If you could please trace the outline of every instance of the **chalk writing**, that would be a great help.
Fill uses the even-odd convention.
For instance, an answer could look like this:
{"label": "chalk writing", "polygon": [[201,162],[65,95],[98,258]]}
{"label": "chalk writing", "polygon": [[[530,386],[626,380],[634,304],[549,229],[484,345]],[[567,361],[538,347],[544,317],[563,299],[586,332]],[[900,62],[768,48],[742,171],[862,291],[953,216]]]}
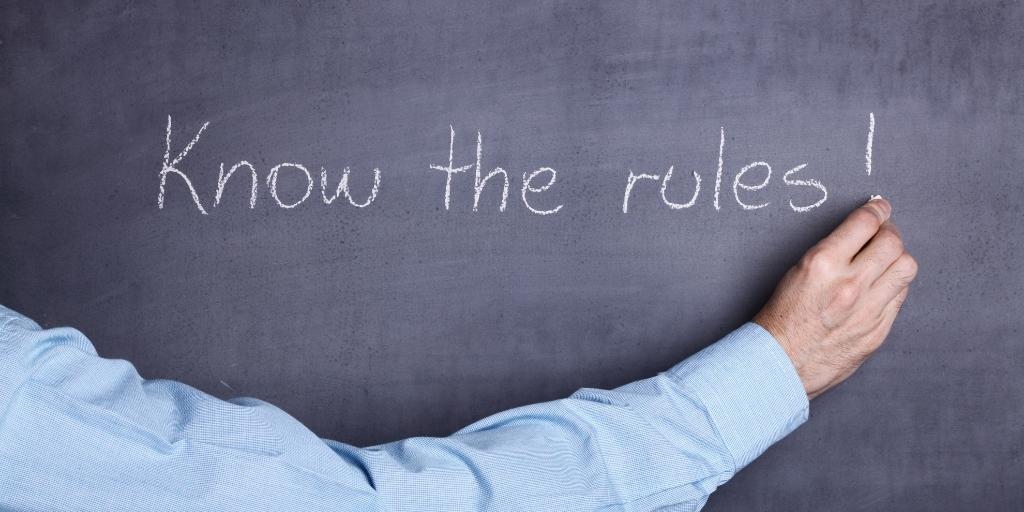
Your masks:
{"label": "chalk writing", "polygon": [[875,126],[875,119],[872,111],[869,115],[869,128],[866,147],[866,157],[865,155],[866,173],[871,176],[872,168],[872,160],[873,142]]}
{"label": "chalk writing", "polygon": [[[314,180],[308,169],[303,164],[284,162],[271,168],[266,179],[270,194],[279,207],[289,209],[297,207],[308,199],[314,186]],[[165,149],[162,166],[159,177],[158,209],[164,209],[167,177],[172,174],[180,177],[189,191],[192,201],[201,214],[208,215],[192,182],[188,175],[178,167],[200,139],[209,126],[209,122],[205,122],[192,139],[172,161],[171,157],[172,117],[168,116],[165,138]],[[345,167],[340,181],[333,195],[327,196],[327,171],[321,167],[321,194],[324,204],[330,205],[339,195],[344,195],[350,205],[363,209],[373,203],[377,196],[381,181],[381,174],[379,168],[374,168],[374,182],[368,198],[363,202],[357,202],[351,194],[349,183],[350,167]],[[250,171],[251,182],[249,208],[254,209],[257,203],[258,191],[258,176],[255,166],[245,159],[234,164],[225,172],[225,163],[220,164],[214,199],[214,208],[220,205],[226,185],[235,172],[244,167]],[[287,203],[279,197],[278,184],[282,170],[288,168],[300,170],[306,181],[306,189],[302,197],[293,202]]]}
{"label": "chalk writing", "polygon": [[[479,211],[480,196],[489,180],[500,175],[503,181],[502,197],[498,208],[498,212],[504,212],[507,206],[507,200],[510,184],[508,172],[500,167],[496,167],[486,175],[482,177],[482,161],[483,145],[481,132],[477,131],[476,144],[476,159],[474,164],[469,164],[458,167],[454,166],[454,150],[455,132],[454,127],[450,125],[448,165],[431,164],[428,168],[446,173],[445,181],[444,202],[445,210],[450,210],[451,206],[452,184],[453,176],[467,170],[471,167],[475,169],[473,190],[474,190],[472,211]],[[532,207],[527,198],[527,192],[536,193],[547,191],[557,181],[557,171],[548,167],[542,167],[530,172],[524,172],[521,193],[522,202],[530,212],[540,215],[548,215],[560,211],[562,204],[551,210],[539,210]],[[531,180],[543,172],[550,173],[550,177],[547,184],[537,187],[531,186]]]}
{"label": "chalk writing", "polygon": [[[484,151],[482,131],[476,131],[475,161],[455,166],[455,127],[449,124],[448,164],[429,164],[429,170],[444,173],[444,211],[450,211],[453,207],[453,190],[457,187],[468,187],[468,183],[456,177],[473,168],[471,211],[481,211],[481,197],[488,184],[500,184],[501,198],[496,207],[498,213],[506,212],[511,184],[509,171],[497,165],[485,173],[483,162]],[[664,174],[644,173],[628,168],[621,206],[623,214],[630,213],[630,203],[651,190],[642,182],[649,181],[660,182],[660,201],[671,210],[689,209],[698,203],[702,189],[702,175],[696,170],[691,171],[693,189],[685,203],[677,201],[686,197],[688,180],[676,185],[681,191],[669,192],[676,166],[670,164]],[[285,209],[297,208],[308,200],[315,185],[314,177],[306,166],[300,163],[282,162],[270,168],[266,178],[269,194],[278,207]],[[159,177],[158,209],[164,209],[169,176],[177,176],[185,186],[193,204],[202,215],[209,215],[190,177],[182,168],[185,159],[194,149],[211,123],[205,122],[172,160],[172,117],[168,116],[164,141],[164,152]],[[774,170],[768,161],[755,160],[744,165],[732,176],[732,197],[741,210],[752,211],[768,207],[772,202],[763,197],[758,198],[770,184]],[[558,201],[539,196],[551,190],[557,182],[558,171],[547,165],[521,173],[520,199],[528,212],[543,216],[555,214],[563,210],[563,202],[546,209],[536,205]],[[324,205],[330,205],[342,195],[352,207],[366,208],[377,200],[383,174],[379,167],[373,168],[373,184],[363,201],[356,200],[350,189],[351,167],[345,167],[332,193],[328,194],[328,170],[320,167],[320,194]],[[237,174],[249,176],[249,209],[255,209],[258,201],[259,175],[256,167],[247,160],[240,160],[225,170],[225,163],[220,163],[212,207],[220,207],[228,182]],[[828,189],[819,179],[796,176],[808,168],[807,162],[789,168],[782,176],[783,186],[788,188],[805,187],[816,190],[820,195],[814,202],[788,200],[789,209],[799,213],[808,212],[823,205],[828,200]],[[722,210],[721,186],[727,171],[725,164],[725,126],[720,126],[712,205],[716,211]],[[867,140],[865,148],[865,168],[867,175],[871,175],[875,126],[875,114],[869,111]],[[282,198],[278,187],[279,179],[301,184],[304,178],[305,190],[300,197]]]}

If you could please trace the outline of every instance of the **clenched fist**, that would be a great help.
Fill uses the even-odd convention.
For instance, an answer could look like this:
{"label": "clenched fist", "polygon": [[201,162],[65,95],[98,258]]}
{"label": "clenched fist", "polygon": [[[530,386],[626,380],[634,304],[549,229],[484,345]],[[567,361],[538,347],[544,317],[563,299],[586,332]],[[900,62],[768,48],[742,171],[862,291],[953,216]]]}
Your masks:
{"label": "clenched fist", "polygon": [[917,273],[917,263],[904,248],[900,235],[890,218],[893,207],[883,198],[874,198],[851,213],[841,225],[807,252],[796,266],[785,275],[769,301],[754,319],[777,339],[792,361],[810,399],[848,378],[884,341]]}

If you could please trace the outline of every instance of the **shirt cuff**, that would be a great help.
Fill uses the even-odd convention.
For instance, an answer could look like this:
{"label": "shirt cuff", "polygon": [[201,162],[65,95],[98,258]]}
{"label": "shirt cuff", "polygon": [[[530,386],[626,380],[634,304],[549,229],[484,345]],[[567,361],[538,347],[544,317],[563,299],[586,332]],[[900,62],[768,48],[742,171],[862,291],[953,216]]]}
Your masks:
{"label": "shirt cuff", "polygon": [[702,403],[733,458],[737,472],[760,455],[770,446],[787,435],[807,420],[809,411],[809,401],[799,377],[788,356],[771,334],[759,325],[751,322],[745,324],[717,342],[668,370],[665,374],[681,385],[686,393]]}

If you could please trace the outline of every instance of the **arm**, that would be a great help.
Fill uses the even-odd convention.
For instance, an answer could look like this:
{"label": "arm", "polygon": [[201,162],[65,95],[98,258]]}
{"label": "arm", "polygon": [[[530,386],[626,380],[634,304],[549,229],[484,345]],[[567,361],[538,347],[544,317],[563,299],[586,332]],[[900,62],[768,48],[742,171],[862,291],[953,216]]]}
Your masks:
{"label": "arm", "polygon": [[698,510],[715,488],[807,419],[807,400],[845,378],[884,338],[914,274],[885,224],[889,207],[870,204],[857,212],[792,270],[758,318],[662,374],[609,391],[584,389],[565,399],[518,408],[491,416],[445,438],[416,438],[364,449],[320,439],[281,410],[253,398],[222,401],[177,382],[142,379],[128,362],[99,358],[85,335],[68,328],[44,330],[28,319],[0,306],[0,508],[18,510],[446,510],[649,510],[676,505],[678,510]]}
{"label": "arm", "polygon": [[796,373],[783,350],[763,328],[751,323],[660,375],[611,390],[583,389],[568,398],[509,410],[477,422],[447,438],[415,438],[363,449],[318,438],[281,410],[254,399],[219,400],[178,382],[142,379],[128,362],[99,358],[85,335],[68,328],[43,330],[23,316],[0,307],[0,362],[0,508],[35,510],[91,509],[102,510],[375,510],[596,510],[601,509],[650,510],[677,503],[696,511],[716,487],[807,418],[807,399]]}

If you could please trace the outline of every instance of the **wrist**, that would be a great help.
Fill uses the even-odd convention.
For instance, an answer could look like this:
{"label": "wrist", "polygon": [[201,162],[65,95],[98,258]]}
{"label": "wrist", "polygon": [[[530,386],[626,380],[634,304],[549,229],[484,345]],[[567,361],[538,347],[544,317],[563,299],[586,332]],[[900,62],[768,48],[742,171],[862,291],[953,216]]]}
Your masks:
{"label": "wrist", "polygon": [[809,374],[807,368],[805,355],[800,351],[796,347],[785,334],[783,329],[779,328],[776,322],[774,322],[770,315],[762,311],[758,313],[752,321],[760,326],[771,335],[774,340],[782,349],[787,356],[791,364],[800,380],[805,392],[810,400],[816,395],[811,388]]}

